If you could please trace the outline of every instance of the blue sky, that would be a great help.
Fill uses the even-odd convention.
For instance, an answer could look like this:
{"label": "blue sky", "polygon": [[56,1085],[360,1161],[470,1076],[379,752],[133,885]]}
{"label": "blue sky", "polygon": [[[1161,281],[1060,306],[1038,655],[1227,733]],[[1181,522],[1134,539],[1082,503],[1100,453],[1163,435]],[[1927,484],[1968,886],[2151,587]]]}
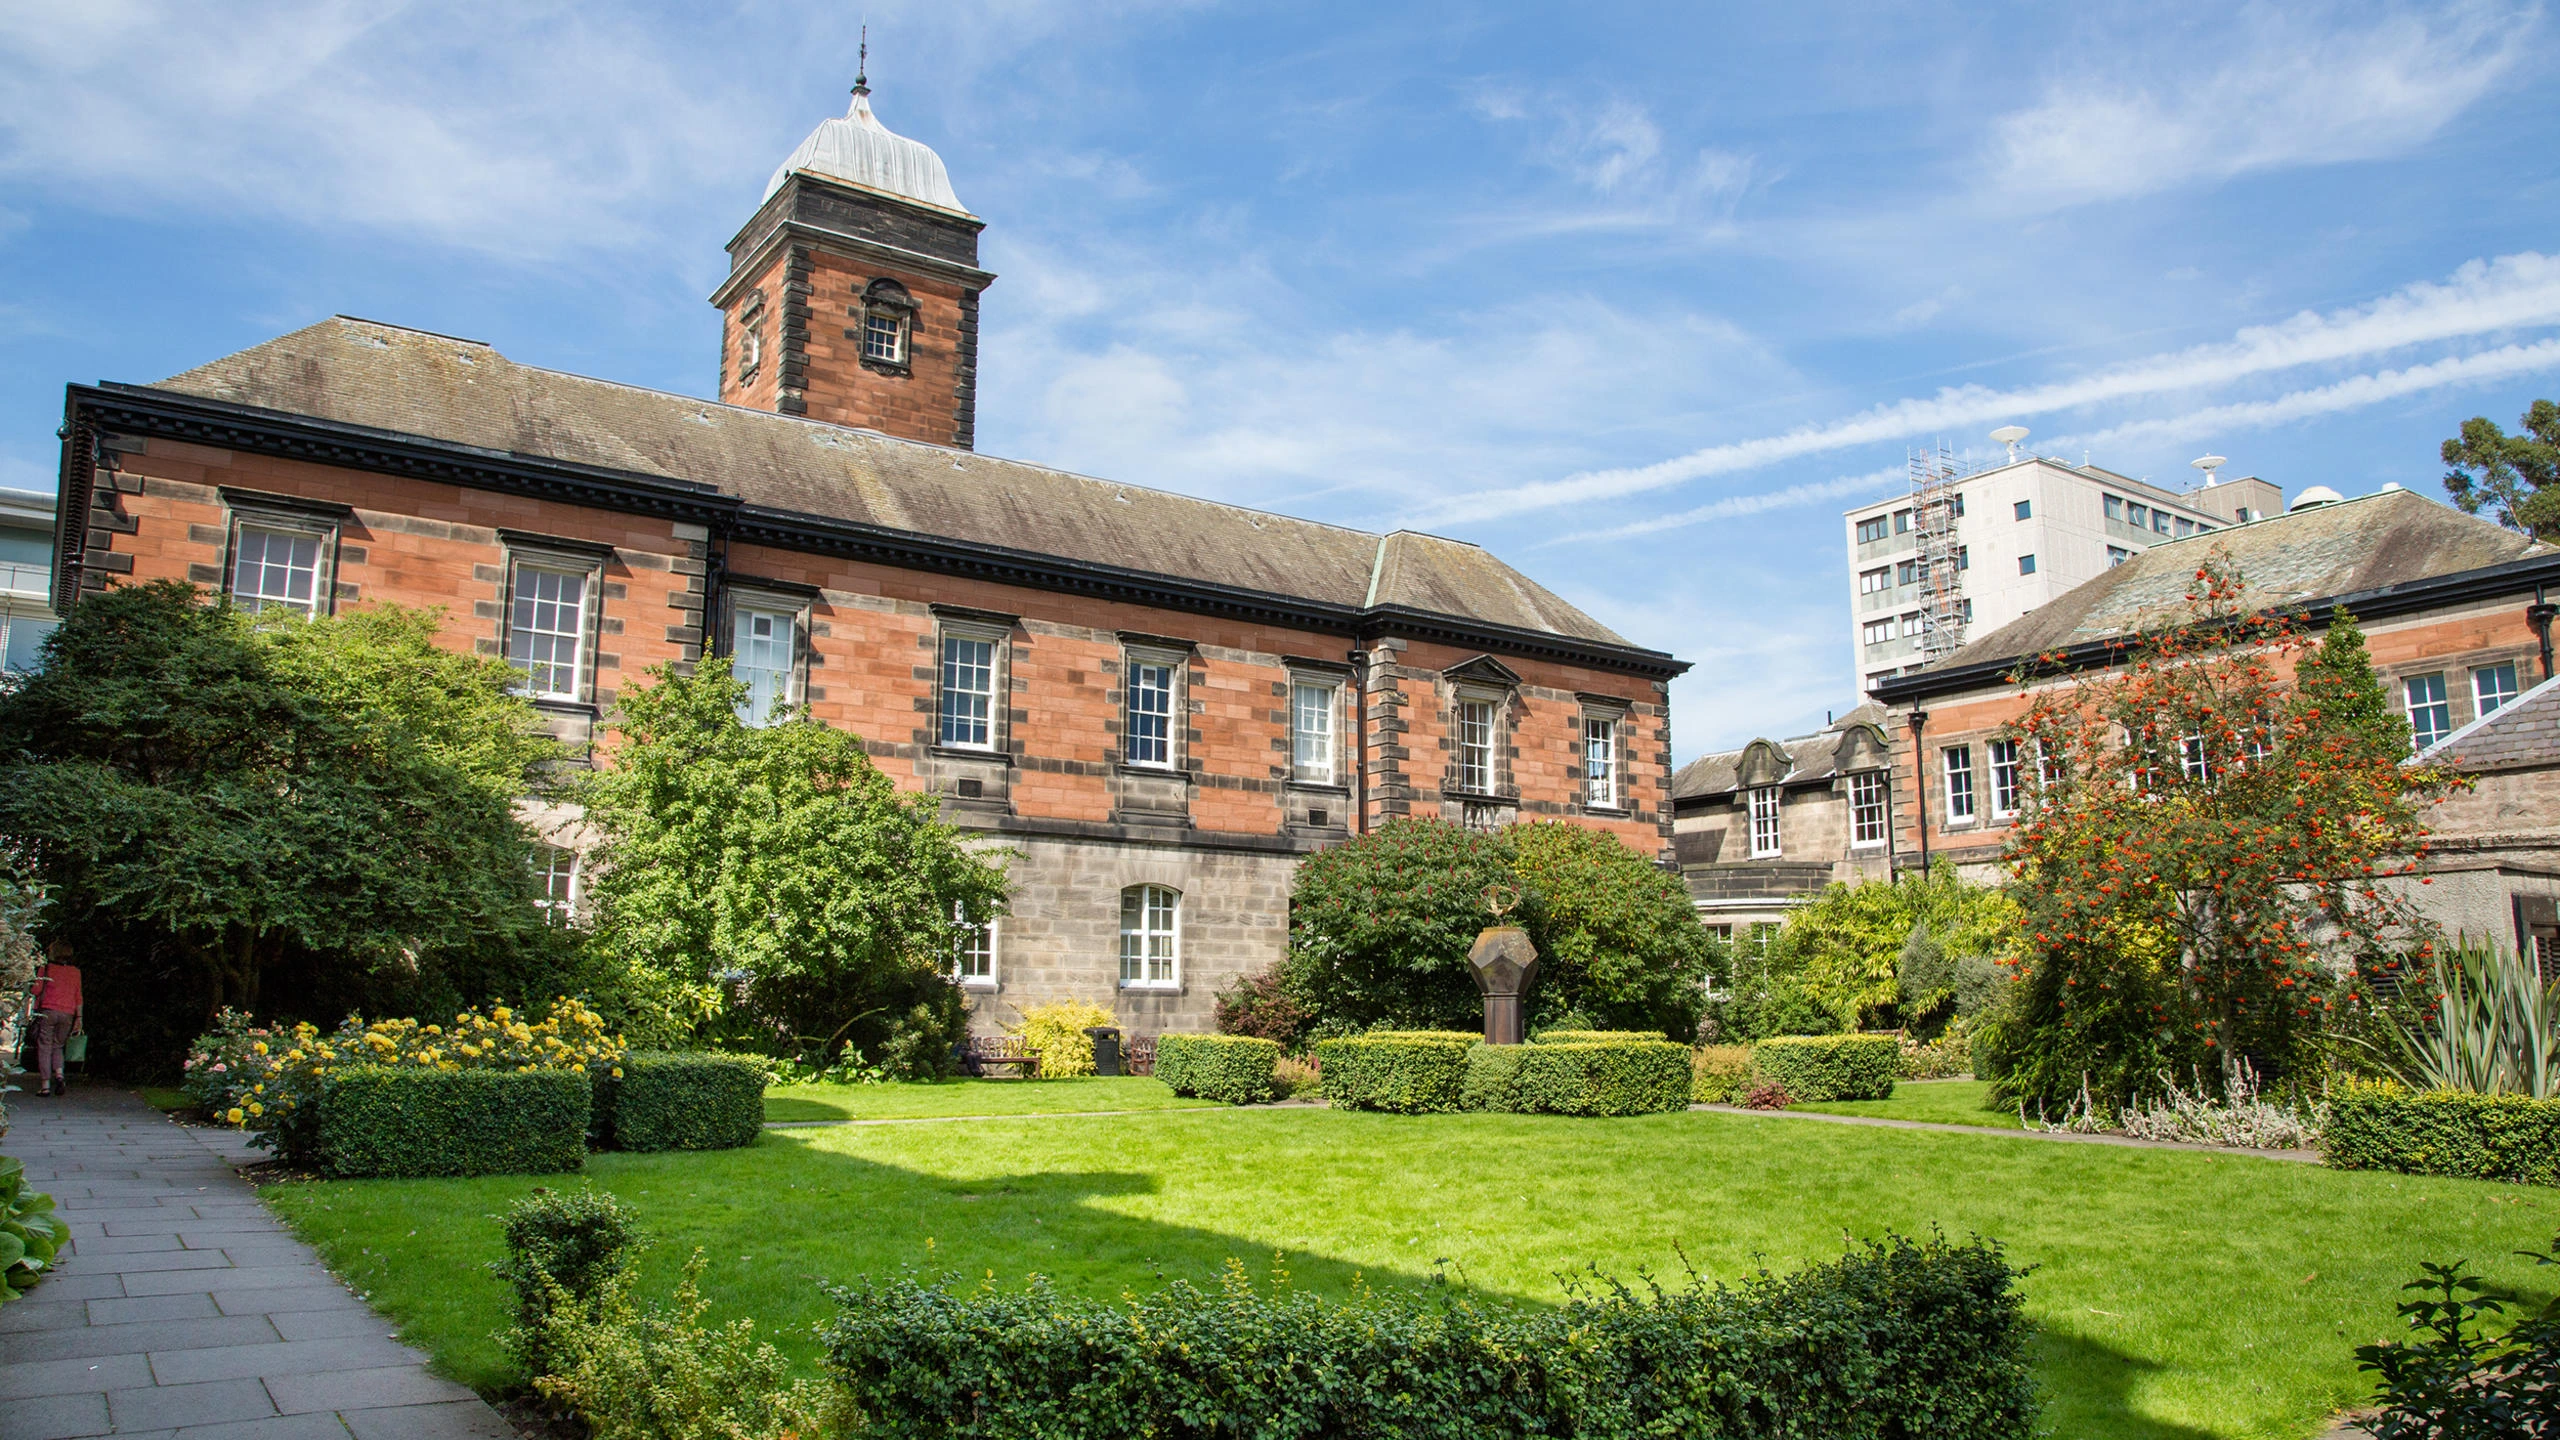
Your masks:
{"label": "blue sky", "polygon": [[1830,6],[913,3],[696,5],[78,2],[0,8],[0,483],[49,491],[65,381],[150,381],[337,311],[487,340],[518,360],[701,395],[713,386],[717,324],[705,300],[773,165],[846,98],[858,24],[868,16],[878,114],[942,153],[961,199],[987,220],[982,450],[1367,527],[1410,525],[1483,543],[1635,639],[1696,662],[1673,696],[1678,755],[1799,729],[1852,702],[1839,511],[1896,485],[1908,447],[1942,439],[1979,458],[1999,423],[2032,426],[2030,446],[2180,483],[2208,449],[2288,487],[2439,489],[2435,445],[2473,413],[2511,424],[2533,396],[2560,393],[2560,108],[2551,19],[2532,6]]}

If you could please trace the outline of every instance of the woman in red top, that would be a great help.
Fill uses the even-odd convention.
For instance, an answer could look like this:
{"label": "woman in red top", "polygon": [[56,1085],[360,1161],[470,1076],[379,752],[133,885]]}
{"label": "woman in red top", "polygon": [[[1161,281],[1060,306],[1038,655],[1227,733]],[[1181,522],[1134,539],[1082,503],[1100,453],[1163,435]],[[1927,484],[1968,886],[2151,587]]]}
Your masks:
{"label": "woman in red top", "polygon": [[47,962],[35,981],[35,1030],[37,1064],[38,1096],[59,1095],[64,1091],[63,1054],[65,1037],[82,1032],[84,1015],[81,970],[68,962],[72,951],[68,941],[56,940],[49,949]]}

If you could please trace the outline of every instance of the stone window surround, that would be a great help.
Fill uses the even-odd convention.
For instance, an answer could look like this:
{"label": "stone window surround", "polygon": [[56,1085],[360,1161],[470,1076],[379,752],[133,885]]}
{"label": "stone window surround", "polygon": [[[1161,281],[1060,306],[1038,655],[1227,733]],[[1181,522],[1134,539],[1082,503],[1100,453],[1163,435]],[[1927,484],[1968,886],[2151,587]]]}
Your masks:
{"label": "stone window surround", "polygon": [[[848,311],[854,323],[846,329],[846,338],[853,342],[855,354],[863,368],[880,374],[906,377],[912,374],[914,347],[914,321],[921,307],[904,284],[892,277],[873,278],[858,291],[857,301]],[[873,317],[891,320],[897,327],[897,357],[891,360],[871,356],[866,332]]]}
{"label": "stone window surround", "polygon": [[216,488],[226,512],[224,551],[221,564],[220,594],[231,596],[242,525],[306,534],[319,541],[314,583],[314,615],[323,617],[334,613],[339,542],[345,522],[353,517],[353,508],[342,504],[223,486]]}
{"label": "stone window surround", "polygon": [[[1282,658],[1287,671],[1287,784],[1293,789],[1348,796],[1350,787],[1346,778],[1351,768],[1345,744],[1348,726],[1344,702],[1355,673],[1350,665],[1291,656]],[[1299,778],[1296,761],[1296,691],[1302,685],[1329,688],[1332,692],[1331,781],[1318,781]]]}
{"label": "stone window surround", "polygon": [[[1630,792],[1632,741],[1628,732],[1633,714],[1633,703],[1620,697],[1577,692],[1576,698],[1580,705],[1575,746],[1575,763],[1569,773],[1581,781],[1582,808],[1585,812],[1613,816],[1633,813]],[[1591,778],[1588,774],[1589,730],[1594,721],[1610,725],[1612,799],[1607,804],[1593,800],[1591,794]]]}
{"label": "stone window surround", "polygon": [[742,607],[788,613],[793,627],[791,666],[783,704],[805,705],[814,653],[811,641],[814,606],[821,593],[818,587],[751,576],[727,575],[722,578],[716,627],[711,638],[715,653],[734,658],[736,611]]}
{"label": "stone window surround", "polygon": [[[1121,965],[1117,988],[1126,991],[1166,992],[1179,993],[1183,988],[1183,943],[1185,894],[1180,888],[1158,881],[1140,881],[1124,887],[1119,893],[1120,907],[1117,930]],[[1131,979],[1128,975],[1128,939],[1134,933],[1126,928],[1129,900],[1134,895],[1140,898],[1140,939],[1158,933],[1169,934],[1171,975],[1162,979]],[[1160,891],[1172,896],[1169,928],[1165,933],[1152,930],[1152,907],[1147,904],[1145,892]]]}
{"label": "stone window surround", "polygon": [[606,567],[615,553],[612,545],[500,528],[496,533],[506,555],[499,595],[498,641],[500,658],[512,657],[515,594],[519,569],[527,567],[586,575],[580,647],[576,668],[576,690],[573,696],[531,696],[536,709],[565,710],[593,717],[598,714],[596,674],[602,635],[602,609]]}
{"label": "stone window surround", "polygon": [[[1445,793],[1451,796],[1512,804],[1518,800],[1511,783],[1508,740],[1511,709],[1516,697],[1514,688],[1472,680],[1452,681],[1445,713],[1450,752]],[[1490,705],[1488,788],[1471,791],[1460,782],[1463,774],[1461,724],[1462,706],[1472,701]]]}
{"label": "stone window surround", "polygon": [[[931,608],[937,622],[932,643],[931,750],[939,754],[983,759],[1010,757],[1010,663],[1013,631],[1021,624],[1018,616],[935,603]],[[942,740],[944,640],[954,638],[991,641],[989,740],[985,746],[947,744]]]}
{"label": "stone window surround", "polygon": [[[1118,698],[1121,728],[1114,754],[1116,769],[1152,775],[1188,774],[1189,666],[1198,653],[1195,642],[1132,631],[1116,632],[1120,646]],[[1167,718],[1167,755],[1163,762],[1130,760],[1128,748],[1133,731],[1134,668],[1141,664],[1165,667],[1171,688]]]}

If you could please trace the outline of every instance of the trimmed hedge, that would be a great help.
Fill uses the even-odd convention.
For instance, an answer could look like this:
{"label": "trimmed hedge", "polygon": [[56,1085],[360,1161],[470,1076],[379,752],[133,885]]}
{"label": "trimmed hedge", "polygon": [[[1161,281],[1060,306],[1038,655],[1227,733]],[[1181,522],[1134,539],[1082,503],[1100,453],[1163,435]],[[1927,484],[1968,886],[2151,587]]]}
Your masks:
{"label": "trimmed hedge", "polygon": [[1691,1087],[1689,1049],[1659,1039],[1633,1042],[1478,1046],[1471,1051],[1461,1101],[1467,1109],[1499,1112],[1618,1116],[1685,1109]]}
{"label": "trimmed hedge", "polygon": [[1317,1050],[1325,1099],[1335,1109],[1422,1113],[1461,1109],[1470,1050],[1480,1043],[1478,1037],[1452,1032],[1384,1032],[1319,1043]]}
{"label": "trimmed hedge", "polygon": [[1120,1304],[1063,1295],[1042,1278],[1015,1293],[956,1278],[936,1286],[902,1278],[833,1291],[840,1311],[822,1334],[830,1370],[867,1433],[993,1440],[1072,1435],[1081,1440],[1301,1440],[1339,1435],[1424,1440],[1635,1440],[1639,1437],[1915,1436],[2026,1440],[2038,1412],[2018,1272],[1992,1243],[1888,1238],[1781,1278],[1764,1271],[1733,1288],[1693,1281],[1686,1290],[1599,1282],[1548,1308],[1442,1286],[1374,1287],[1347,1302],[1235,1283],[1205,1292],[1182,1280]]}
{"label": "trimmed hedge", "polygon": [[767,1070],[761,1059],[710,1052],[633,1052],[625,1053],[616,1070],[595,1081],[595,1125],[599,1147],[640,1152],[737,1148],[754,1144],[762,1130]]}
{"label": "trimmed hedge", "polygon": [[1536,1045],[1577,1044],[1617,1044],[1664,1041],[1666,1037],[1661,1031],[1549,1030],[1530,1037],[1528,1043]]}
{"label": "trimmed hedge", "polygon": [[439,1070],[414,1067],[352,1067],[326,1079],[318,1109],[317,1148],[320,1167],[334,1176],[414,1177],[546,1173],[582,1167],[593,1098],[592,1082],[583,1070]]}
{"label": "trimmed hedge", "polygon": [[1781,1084],[1792,1102],[1808,1103],[1889,1098],[1893,1091],[1901,1060],[1899,1039],[1890,1035],[1842,1035],[1811,1037],[1780,1037],[1759,1042],[1752,1051],[1755,1077]]}
{"label": "trimmed hedge", "polygon": [[1154,1075],[1178,1094],[1238,1105],[1269,1102],[1273,1095],[1273,1078],[1282,1047],[1276,1042],[1252,1036],[1166,1034],[1157,1038]]}
{"label": "trimmed hedge", "polygon": [[2389,1170],[2403,1173],[2475,1178],[2542,1185],[2560,1185],[2560,1099],[2484,1095],[2451,1090],[2415,1091],[2387,1084],[2351,1084],[2330,1096],[2330,1116],[2322,1138],[2325,1164],[2336,1168]]}
{"label": "trimmed hedge", "polygon": [[1749,1093],[1752,1064],[1750,1047],[1738,1045],[1698,1046],[1693,1053],[1691,1099],[1695,1104],[1736,1104]]}

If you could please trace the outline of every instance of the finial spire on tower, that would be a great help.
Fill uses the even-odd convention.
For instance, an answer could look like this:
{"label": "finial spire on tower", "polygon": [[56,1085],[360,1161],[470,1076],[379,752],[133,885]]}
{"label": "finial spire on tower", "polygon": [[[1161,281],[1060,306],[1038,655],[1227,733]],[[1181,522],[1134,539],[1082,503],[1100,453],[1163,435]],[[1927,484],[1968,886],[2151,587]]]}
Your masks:
{"label": "finial spire on tower", "polygon": [[869,91],[867,83],[867,21],[861,28],[859,55],[856,81],[852,93],[858,96],[867,95]]}

